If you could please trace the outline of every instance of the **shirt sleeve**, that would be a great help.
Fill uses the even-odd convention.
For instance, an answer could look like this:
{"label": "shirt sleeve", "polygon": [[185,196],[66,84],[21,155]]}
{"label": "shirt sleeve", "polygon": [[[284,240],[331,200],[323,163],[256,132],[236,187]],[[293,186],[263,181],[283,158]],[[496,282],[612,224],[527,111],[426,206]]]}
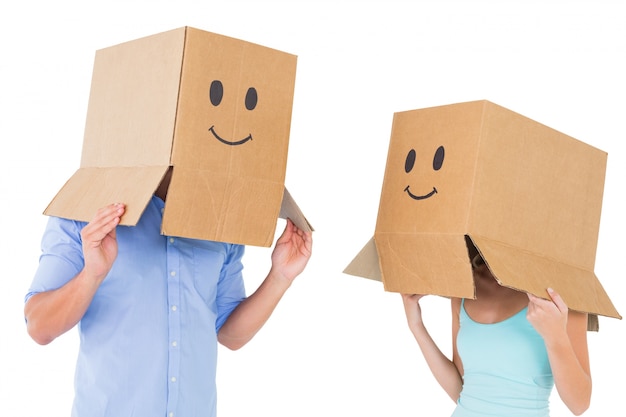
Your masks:
{"label": "shirt sleeve", "polygon": [[84,260],[82,252],[82,242],[80,234],[84,223],[54,217],[50,217],[41,241],[41,253],[38,266],[28,292],[25,297],[25,302],[34,294],[60,288],[78,274],[84,266]]}
{"label": "shirt sleeve", "polygon": [[232,245],[221,271],[217,291],[217,310],[216,331],[218,332],[231,313],[246,296],[242,272],[243,268],[242,260],[245,249],[244,245]]}

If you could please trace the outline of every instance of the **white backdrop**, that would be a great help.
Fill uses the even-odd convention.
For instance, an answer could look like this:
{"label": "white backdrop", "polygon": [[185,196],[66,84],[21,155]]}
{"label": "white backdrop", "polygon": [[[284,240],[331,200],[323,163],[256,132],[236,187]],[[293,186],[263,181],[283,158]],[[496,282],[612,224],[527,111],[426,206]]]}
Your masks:
{"label": "white backdrop", "polygon": [[[47,346],[38,346],[26,335],[22,314],[24,297],[37,263],[45,206],[78,166],[95,49],[186,25],[273,47],[299,56],[286,185],[314,226],[314,254],[306,271],[297,279],[269,322],[251,343],[237,353],[221,349],[218,369],[219,415],[326,416],[448,416],[454,406],[432,378],[405,323],[399,295],[384,292],[380,284],[343,274],[342,270],[373,234],[393,112],[485,98],[609,152],[609,157],[596,272],[619,311],[626,314],[624,274],[626,147],[625,107],[626,9],[623,1],[341,1],[117,1],[34,1],[1,5],[0,123],[3,147],[0,257],[5,272],[0,283],[0,408],[6,416],[68,416],[72,397],[72,380],[78,339],[74,329]],[[588,334],[595,392],[587,416],[614,416],[623,399],[624,355],[624,322],[601,317],[601,332]],[[423,308],[432,333],[444,350],[450,351],[449,307],[445,299],[428,297]],[[255,289],[269,267],[270,248],[249,248],[246,265],[246,281],[249,291]],[[552,399],[553,416],[569,416],[555,392]]]}

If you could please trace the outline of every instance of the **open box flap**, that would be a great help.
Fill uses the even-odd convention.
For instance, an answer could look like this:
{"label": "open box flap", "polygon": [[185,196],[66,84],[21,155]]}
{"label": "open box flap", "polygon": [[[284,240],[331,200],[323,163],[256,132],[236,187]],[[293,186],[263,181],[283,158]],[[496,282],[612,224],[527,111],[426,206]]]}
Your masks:
{"label": "open box flap", "polygon": [[144,210],[168,169],[168,166],[144,166],[142,167],[106,167],[102,168],[86,167],[78,169],[62,188],[44,211],[44,215],[55,216],[75,220],[88,222],[93,218],[97,210],[112,203],[122,203],[126,204],[126,210],[121,219],[121,225],[136,225]]}

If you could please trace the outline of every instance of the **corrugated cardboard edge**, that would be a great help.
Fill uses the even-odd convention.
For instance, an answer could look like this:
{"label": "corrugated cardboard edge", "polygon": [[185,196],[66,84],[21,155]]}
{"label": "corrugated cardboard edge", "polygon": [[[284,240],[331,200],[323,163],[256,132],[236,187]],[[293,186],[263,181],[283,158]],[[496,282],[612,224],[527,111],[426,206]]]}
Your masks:
{"label": "corrugated cardboard edge", "polygon": [[285,187],[279,215],[279,218],[289,219],[300,229],[306,232],[313,232],[314,229],[305,216],[287,189]]}
{"label": "corrugated cardboard edge", "polygon": [[168,169],[168,166],[145,166],[143,167],[85,167],[77,170],[56,195],[44,211],[45,215],[87,222],[91,221],[98,209],[113,203],[124,203],[127,209],[121,219],[120,225],[131,226],[136,225],[142,214]]}
{"label": "corrugated cardboard edge", "polygon": [[570,309],[588,314],[588,330],[598,331],[599,327],[599,315],[618,319],[622,318],[615,308],[594,272],[577,266],[571,265],[537,254],[515,248],[477,236],[472,236],[471,239],[485,260],[488,266],[500,284],[518,290],[531,293],[545,299],[549,298],[546,291],[547,287],[551,287],[559,293]]}
{"label": "corrugated cardboard edge", "polygon": [[[383,282],[382,272],[379,263],[379,257],[374,238],[371,238],[350,263],[342,272],[346,274],[377,281]],[[598,314],[593,312],[582,311],[588,313],[588,331],[599,331],[599,321]],[[545,287],[544,289],[543,284],[539,290],[529,291],[540,297],[546,298]],[[616,311],[611,312],[603,310],[599,315],[605,315],[609,317],[622,318]],[[482,255],[493,259],[494,253],[484,253],[478,248]],[[600,292],[606,294],[593,273],[591,273],[600,288]],[[517,288],[511,287],[517,290],[528,291],[524,288]],[[571,310],[580,311],[574,305]],[[500,280],[503,285],[508,285]],[[486,252],[493,252],[488,249]],[[481,240],[481,238],[476,238],[476,240]]]}

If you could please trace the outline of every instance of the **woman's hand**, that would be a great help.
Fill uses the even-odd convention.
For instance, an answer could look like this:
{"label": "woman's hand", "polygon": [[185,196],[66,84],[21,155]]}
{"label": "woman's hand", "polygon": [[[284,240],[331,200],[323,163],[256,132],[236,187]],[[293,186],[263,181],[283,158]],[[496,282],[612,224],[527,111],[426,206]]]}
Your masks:
{"label": "woman's hand", "polygon": [[558,394],[573,414],[579,415],[588,409],[591,398],[592,385],[586,336],[587,326],[587,314],[568,310],[567,306],[559,294],[552,290],[547,289],[551,300],[547,300],[528,294],[529,302],[527,316],[528,320],[543,338],[547,351]]}
{"label": "woman's hand", "polygon": [[415,294],[401,294],[403,302],[408,325],[413,332],[417,327],[421,327],[423,324],[422,318],[421,307],[418,301],[425,295]]}
{"label": "woman's hand", "polygon": [[568,308],[559,294],[550,288],[547,291],[552,300],[543,299],[532,294],[528,293],[529,302],[528,306],[527,319],[541,336],[547,341],[554,337],[562,337],[567,335]]}

